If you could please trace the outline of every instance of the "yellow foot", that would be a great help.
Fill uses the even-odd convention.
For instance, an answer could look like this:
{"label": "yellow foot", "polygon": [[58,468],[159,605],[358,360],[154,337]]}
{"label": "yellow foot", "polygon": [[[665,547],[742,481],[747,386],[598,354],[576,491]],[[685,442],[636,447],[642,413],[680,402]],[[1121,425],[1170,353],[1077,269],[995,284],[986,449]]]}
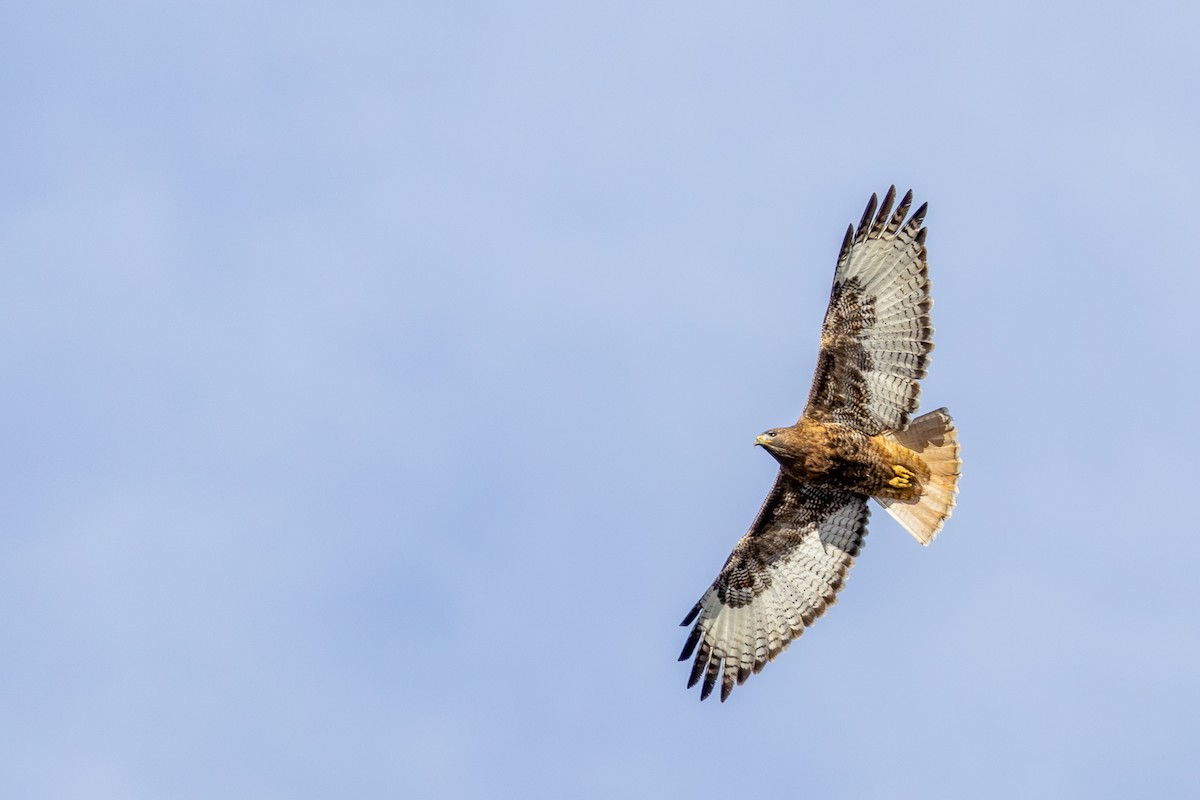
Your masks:
{"label": "yellow foot", "polygon": [[896,476],[888,481],[889,485],[895,488],[909,488],[913,485],[911,480],[914,476],[914,474],[901,465],[891,465]]}

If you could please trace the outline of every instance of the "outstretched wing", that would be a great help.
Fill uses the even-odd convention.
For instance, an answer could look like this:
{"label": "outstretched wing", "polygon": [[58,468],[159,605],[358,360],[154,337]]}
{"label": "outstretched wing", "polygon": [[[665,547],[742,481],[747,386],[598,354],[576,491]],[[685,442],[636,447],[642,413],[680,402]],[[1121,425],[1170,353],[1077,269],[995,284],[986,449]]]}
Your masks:
{"label": "outstretched wing", "polygon": [[828,608],[834,601],[862,544],[869,512],[865,496],[795,483],[781,472],[749,532],[738,542],[716,580],[682,622],[683,627],[695,623],[679,658],[684,661],[696,654],[688,685],[692,687],[703,678],[701,699],[707,698],[720,678],[722,702],[729,696],[735,681],[739,684],[761,669]]}
{"label": "outstretched wing", "polygon": [[924,204],[906,221],[913,197],[910,190],[892,214],[895,189],[893,185],[876,211],[877,197],[873,194],[857,230],[850,226],[840,252],[828,309],[823,323],[817,369],[804,416],[821,421],[846,424],[870,435],[904,427],[918,404],[919,379],[924,377],[933,343],[929,312],[932,306],[926,258],[924,218],[928,204]]}

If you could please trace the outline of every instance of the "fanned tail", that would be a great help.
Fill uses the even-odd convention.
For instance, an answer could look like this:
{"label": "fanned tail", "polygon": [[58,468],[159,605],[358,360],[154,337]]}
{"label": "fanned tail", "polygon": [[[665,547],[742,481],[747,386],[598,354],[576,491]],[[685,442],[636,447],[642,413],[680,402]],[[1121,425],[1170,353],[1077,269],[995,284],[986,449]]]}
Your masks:
{"label": "fanned tail", "polygon": [[908,427],[886,434],[889,438],[921,455],[931,471],[931,479],[925,484],[922,496],[915,500],[903,500],[875,498],[891,516],[895,519],[923,545],[931,543],[951,514],[956,502],[961,465],[956,429],[946,407],[915,418]]}

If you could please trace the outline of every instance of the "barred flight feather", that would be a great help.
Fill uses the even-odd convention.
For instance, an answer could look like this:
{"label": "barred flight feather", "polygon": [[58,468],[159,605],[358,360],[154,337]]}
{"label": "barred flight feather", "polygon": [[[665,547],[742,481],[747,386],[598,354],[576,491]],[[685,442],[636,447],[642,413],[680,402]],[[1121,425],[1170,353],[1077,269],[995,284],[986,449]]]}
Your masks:
{"label": "barred flight feather", "polygon": [[[925,204],[905,223],[913,199],[909,190],[894,211],[895,186],[889,189],[881,204],[873,194],[856,231],[848,231],[838,258],[829,307],[822,330],[818,365],[805,414],[808,418],[846,424],[871,435],[903,427],[918,404],[919,378],[924,376],[933,344],[924,227]],[[913,354],[914,358],[898,362],[887,355],[898,350]]]}
{"label": "barred flight feather", "polygon": [[741,683],[781,652],[833,603],[862,544],[869,513],[864,496],[798,485],[780,476],[749,532],[740,540],[717,579],[680,624],[693,626],[680,655],[681,662],[695,655],[688,683],[690,688],[701,682],[701,698],[707,698],[720,680],[722,701],[727,699],[735,683]]}

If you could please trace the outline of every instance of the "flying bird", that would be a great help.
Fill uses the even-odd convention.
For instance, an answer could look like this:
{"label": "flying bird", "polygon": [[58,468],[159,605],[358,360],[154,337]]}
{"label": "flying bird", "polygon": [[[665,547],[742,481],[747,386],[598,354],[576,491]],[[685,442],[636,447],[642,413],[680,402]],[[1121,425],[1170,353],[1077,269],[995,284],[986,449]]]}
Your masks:
{"label": "flying bird", "polygon": [[874,499],[924,546],[934,540],[955,505],[961,463],[955,427],[945,407],[911,420],[933,346],[924,220],[927,203],[909,216],[913,192],[907,192],[893,212],[894,185],[880,204],[873,194],[857,228],[850,225],[839,253],[830,300],[822,326],[817,366],[807,405],[795,425],[767,430],[755,440],[780,464],[779,474],[752,526],[734,548],[715,581],[680,624],[692,627],[679,660],[694,658],[688,688],[702,681],[701,700],[707,698],[720,681],[722,702],[739,685],[773,659],[833,604],[864,541],[869,513],[867,499]]}

